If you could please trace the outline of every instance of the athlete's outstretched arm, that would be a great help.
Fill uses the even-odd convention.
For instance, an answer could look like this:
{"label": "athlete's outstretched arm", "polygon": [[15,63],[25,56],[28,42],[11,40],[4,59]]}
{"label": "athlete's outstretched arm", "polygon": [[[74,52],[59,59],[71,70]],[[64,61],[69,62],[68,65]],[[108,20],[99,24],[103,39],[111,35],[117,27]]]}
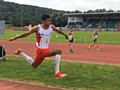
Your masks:
{"label": "athlete's outstretched arm", "polygon": [[60,30],[58,29],[53,25],[52,26],[53,30],[60,34],[64,35],[67,40],[68,38],[67,34],[66,34]]}
{"label": "athlete's outstretched arm", "polygon": [[15,37],[9,39],[9,41],[11,41],[15,40],[19,38],[27,37],[29,35],[38,31],[39,29],[39,27],[38,26],[34,26],[31,30],[24,33]]}

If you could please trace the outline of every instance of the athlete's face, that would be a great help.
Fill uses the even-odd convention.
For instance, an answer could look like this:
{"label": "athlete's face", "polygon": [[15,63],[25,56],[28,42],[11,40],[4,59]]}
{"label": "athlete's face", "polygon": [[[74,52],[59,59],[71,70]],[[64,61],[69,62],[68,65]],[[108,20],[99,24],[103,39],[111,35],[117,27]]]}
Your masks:
{"label": "athlete's face", "polygon": [[49,26],[51,23],[51,18],[47,18],[47,19],[42,21],[45,26],[48,27],[49,27]]}
{"label": "athlete's face", "polygon": [[96,29],[96,33],[97,32],[100,30]]}
{"label": "athlete's face", "polygon": [[70,33],[71,32],[74,30],[70,29]]}

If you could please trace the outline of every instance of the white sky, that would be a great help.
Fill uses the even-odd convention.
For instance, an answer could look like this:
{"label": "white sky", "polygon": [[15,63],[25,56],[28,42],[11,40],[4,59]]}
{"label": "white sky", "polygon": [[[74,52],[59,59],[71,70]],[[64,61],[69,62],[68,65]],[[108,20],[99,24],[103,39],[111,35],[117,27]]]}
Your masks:
{"label": "white sky", "polygon": [[104,8],[108,10],[109,9],[116,10],[114,11],[119,10],[120,10],[120,0],[5,0],[3,1],[8,1],[17,3],[22,4],[32,5],[42,7],[50,8],[59,10],[72,11],[76,10],[85,11],[92,9],[93,10],[98,9],[102,9]]}

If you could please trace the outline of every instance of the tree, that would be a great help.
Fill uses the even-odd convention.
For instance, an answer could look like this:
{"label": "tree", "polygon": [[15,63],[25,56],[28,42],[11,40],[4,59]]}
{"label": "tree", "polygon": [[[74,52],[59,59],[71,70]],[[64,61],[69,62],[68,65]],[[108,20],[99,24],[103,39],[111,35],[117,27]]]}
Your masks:
{"label": "tree", "polygon": [[110,9],[106,12],[114,12],[114,10]]}
{"label": "tree", "polygon": [[[40,23],[41,23],[41,18],[42,14],[46,14],[44,13],[51,15],[52,19],[52,23],[53,23],[58,26],[64,25],[62,23],[61,17],[65,17],[63,15],[64,12],[65,14],[65,11],[62,11],[51,9],[40,7],[28,5],[23,5],[11,2],[7,2],[2,0],[0,0],[0,19],[2,19],[6,20],[6,22],[15,26],[20,27],[22,22],[23,25],[30,25],[28,24],[36,25]],[[56,16],[58,16],[57,19],[56,18],[55,20]],[[66,21],[68,20],[66,19],[65,19]],[[60,13],[61,12],[63,13]]]}
{"label": "tree", "polygon": [[114,12],[114,10],[110,9],[107,11],[107,10],[103,8],[103,9],[90,10],[89,10],[83,13],[88,13],[101,12]]}
{"label": "tree", "polygon": [[77,10],[75,10],[74,13],[83,13],[81,11]]}

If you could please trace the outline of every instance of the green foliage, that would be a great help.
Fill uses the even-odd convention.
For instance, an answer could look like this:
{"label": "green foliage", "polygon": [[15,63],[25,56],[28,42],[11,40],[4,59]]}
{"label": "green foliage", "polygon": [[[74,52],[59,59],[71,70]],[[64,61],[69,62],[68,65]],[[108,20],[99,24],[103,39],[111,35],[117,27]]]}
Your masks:
{"label": "green foliage", "polygon": [[19,26],[20,28],[21,24],[23,26],[31,24],[34,25],[41,23],[41,17],[43,14],[47,14],[51,15],[52,21],[55,25],[60,26],[65,26],[67,23],[67,17],[62,15],[64,14],[62,13],[65,13],[65,11],[62,11],[50,9],[42,7],[33,6],[29,5],[23,5],[11,2],[6,2],[2,0],[0,2],[0,20],[6,20],[6,24],[11,24],[18,27]]}

